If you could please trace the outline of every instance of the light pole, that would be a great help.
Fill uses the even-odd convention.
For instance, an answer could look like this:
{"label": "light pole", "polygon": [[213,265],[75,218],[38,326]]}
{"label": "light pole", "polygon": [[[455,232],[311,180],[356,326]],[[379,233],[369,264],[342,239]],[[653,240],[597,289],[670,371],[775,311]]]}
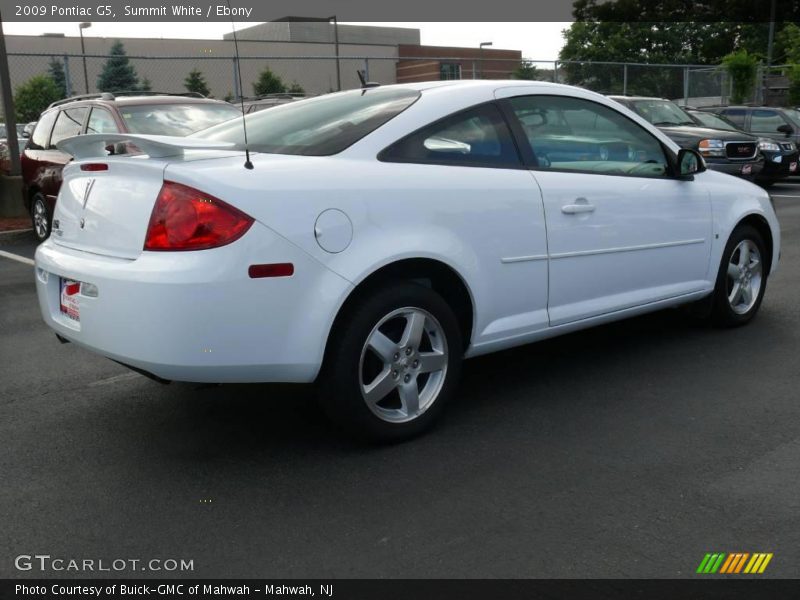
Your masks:
{"label": "light pole", "polygon": [[337,87],[337,91],[341,91],[342,87],[341,86],[340,58],[339,40],[338,31],[338,23],[337,16],[336,15],[329,17],[328,21],[333,23],[334,27],[334,40],[335,44],[336,66]]}
{"label": "light pole", "polygon": [[80,22],[79,25],[79,30],[81,43],[81,47],[83,66],[84,77],[85,87],[85,93],[89,94],[88,78],[86,58],[84,43],[83,30],[91,27],[91,22]]}
{"label": "light pole", "polygon": [[490,41],[488,42],[483,42],[479,44],[479,51],[480,73],[480,79],[484,79],[483,51],[483,47],[491,46],[494,44]]}

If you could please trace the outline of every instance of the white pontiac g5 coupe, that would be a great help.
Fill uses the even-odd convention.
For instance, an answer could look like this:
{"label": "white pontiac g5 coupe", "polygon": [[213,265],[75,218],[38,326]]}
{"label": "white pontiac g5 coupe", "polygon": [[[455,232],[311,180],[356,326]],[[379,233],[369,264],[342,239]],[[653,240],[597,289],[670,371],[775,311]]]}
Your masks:
{"label": "white pontiac g5 coupe", "polygon": [[[355,434],[377,440],[404,439],[428,427],[455,392],[463,359],[662,308],[686,304],[721,325],[741,325],[753,319],[779,258],[781,232],[767,193],[745,181],[705,169],[703,159],[691,150],[682,150],[655,127],[612,100],[582,89],[540,82],[463,81],[377,87],[327,95],[248,115],[246,122],[252,163],[246,165],[241,118],[226,122],[188,138],[119,134],[82,135],[57,144],[76,158],[66,168],[50,237],[36,251],[36,281],[42,316],[58,336],[159,379],[201,382],[318,382],[323,406],[333,419]],[[107,145],[129,140],[144,152],[138,156],[107,156]]]}

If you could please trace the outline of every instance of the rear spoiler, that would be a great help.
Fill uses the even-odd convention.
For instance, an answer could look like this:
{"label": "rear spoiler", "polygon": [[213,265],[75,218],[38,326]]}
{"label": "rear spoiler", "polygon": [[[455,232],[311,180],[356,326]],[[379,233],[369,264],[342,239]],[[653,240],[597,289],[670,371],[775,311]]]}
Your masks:
{"label": "rear spoiler", "polygon": [[218,150],[233,149],[235,143],[210,141],[196,138],[139,134],[115,133],[101,133],[79,135],[63,139],[55,144],[57,148],[73,156],[76,160],[88,158],[107,157],[108,153],[106,149],[108,145],[124,142],[130,142],[151,158],[157,158],[181,156],[185,150],[191,150],[214,149]]}

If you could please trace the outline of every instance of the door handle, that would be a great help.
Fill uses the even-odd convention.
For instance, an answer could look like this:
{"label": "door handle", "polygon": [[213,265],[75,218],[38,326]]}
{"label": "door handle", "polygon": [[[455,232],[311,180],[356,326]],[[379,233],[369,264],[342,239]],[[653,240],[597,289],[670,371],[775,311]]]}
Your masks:
{"label": "door handle", "polygon": [[569,204],[562,206],[562,212],[566,214],[570,214],[587,213],[595,211],[595,206],[589,203],[586,198],[581,197],[576,199],[574,204]]}

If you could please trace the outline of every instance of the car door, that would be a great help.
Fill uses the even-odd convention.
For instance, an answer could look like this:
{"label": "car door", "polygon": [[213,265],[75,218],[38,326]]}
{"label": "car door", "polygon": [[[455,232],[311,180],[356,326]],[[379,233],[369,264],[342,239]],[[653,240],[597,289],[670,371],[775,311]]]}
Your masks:
{"label": "car door", "polygon": [[[425,127],[400,140],[380,153],[382,219],[399,211],[394,227],[405,226],[422,240],[435,238],[443,256],[455,261],[469,281],[476,309],[473,344],[495,343],[547,328],[547,265],[544,214],[539,190],[522,161],[506,122],[497,106],[491,102],[460,111]],[[425,206],[414,208],[421,198]],[[430,250],[429,245],[419,248],[422,252]]]}
{"label": "car door", "polygon": [[795,129],[792,123],[779,111],[766,108],[753,108],[750,114],[750,129],[753,134],[772,138],[783,139],[791,136],[792,134],[785,131],[780,131],[779,128],[789,128],[793,133]]}
{"label": "car door", "polygon": [[663,144],[643,127],[616,110],[594,101],[562,95],[532,95],[507,98],[503,103],[532,165],[532,173],[541,189],[547,228],[549,271],[548,312],[552,327],[688,294],[711,287],[707,277],[711,245],[712,219],[709,193],[699,181],[679,180],[671,176],[670,159]]}

